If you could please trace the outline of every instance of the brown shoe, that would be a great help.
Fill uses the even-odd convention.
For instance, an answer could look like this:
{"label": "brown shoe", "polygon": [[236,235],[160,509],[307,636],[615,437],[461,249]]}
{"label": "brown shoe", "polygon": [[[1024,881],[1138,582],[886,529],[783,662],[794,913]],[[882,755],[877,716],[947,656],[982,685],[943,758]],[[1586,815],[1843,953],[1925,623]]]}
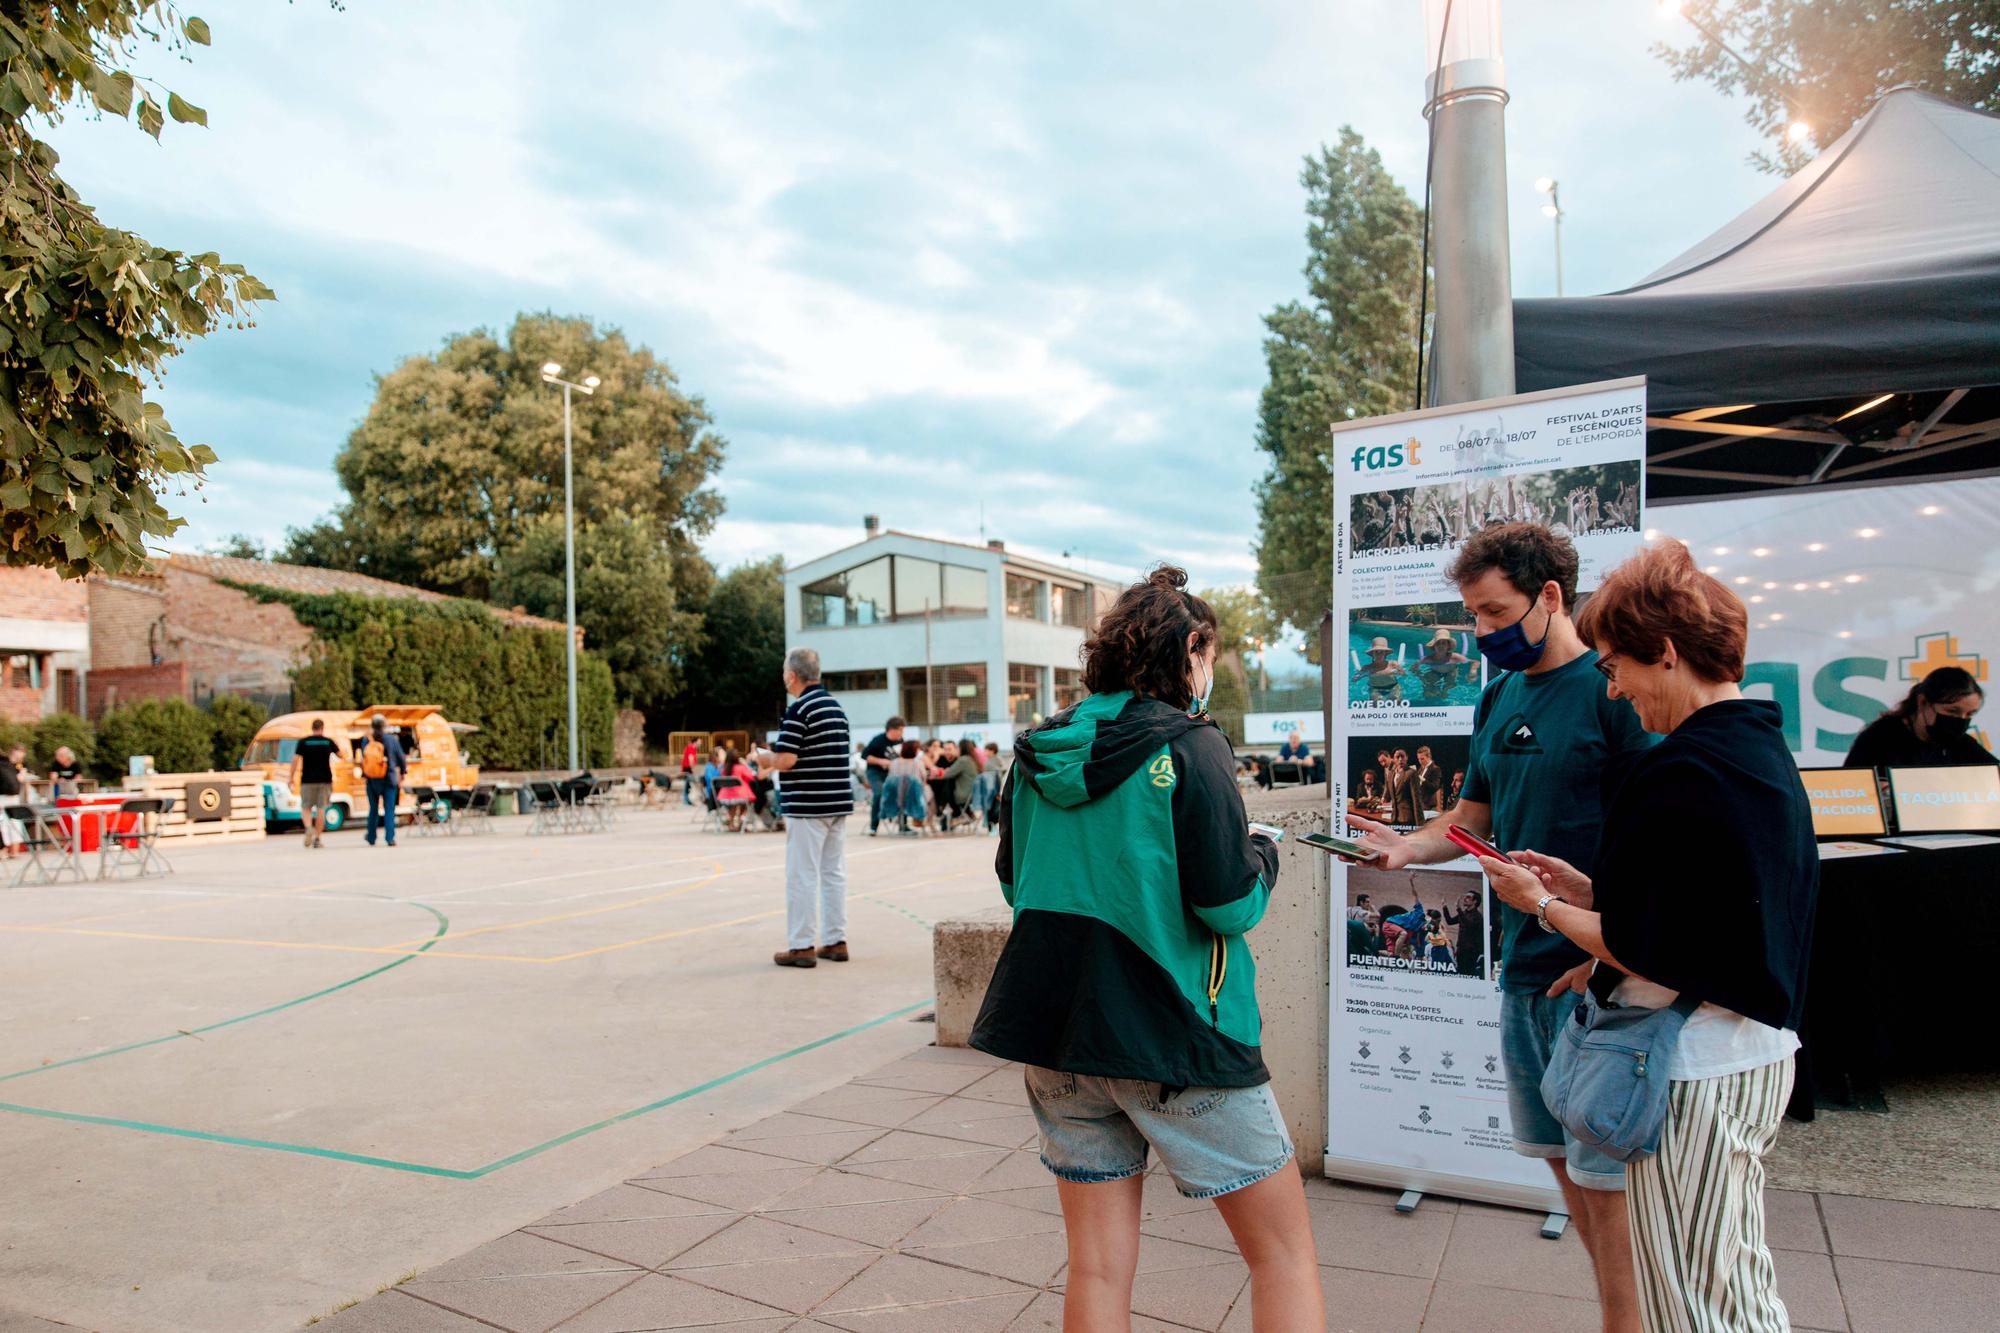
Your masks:
{"label": "brown shoe", "polygon": [[774,954],[773,960],[776,965],[787,967],[812,968],[817,965],[813,949],[804,949],[780,951]]}
{"label": "brown shoe", "polygon": [[844,962],[849,961],[849,952],[847,943],[843,941],[835,944],[821,947],[816,951],[816,956],[820,959],[835,962]]}

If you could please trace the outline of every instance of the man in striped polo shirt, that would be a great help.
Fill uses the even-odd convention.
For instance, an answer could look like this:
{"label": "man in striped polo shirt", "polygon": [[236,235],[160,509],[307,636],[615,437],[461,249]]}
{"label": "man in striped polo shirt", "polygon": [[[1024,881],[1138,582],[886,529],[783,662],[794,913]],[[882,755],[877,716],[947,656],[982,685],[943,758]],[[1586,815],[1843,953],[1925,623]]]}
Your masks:
{"label": "man in striped polo shirt", "polygon": [[844,827],[854,803],[849,767],[850,733],[845,711],[822,685],[819,658],[814,650],[796,647],[786,657],[783,673],[785,692],[792,697],[765,773],[783,773],[782,803],[787,835],[786,869],[787,947],[773,956],[779,966],[811,968],[820,960],[847,962]]}

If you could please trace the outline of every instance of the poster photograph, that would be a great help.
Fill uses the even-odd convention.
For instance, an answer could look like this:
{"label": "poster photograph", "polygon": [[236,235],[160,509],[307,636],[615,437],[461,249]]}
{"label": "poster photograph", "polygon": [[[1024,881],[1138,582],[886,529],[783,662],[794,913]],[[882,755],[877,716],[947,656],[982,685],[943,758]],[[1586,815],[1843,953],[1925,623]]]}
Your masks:
{"label": "poster photograph", "polygon": [[1483,528],[1511,522],[1538,522],[1570,537],[1638,530],[1640,464],[1635,460],[1492,478],[1464,478],[1403,490],[1355,494],[1351,502],[1353,549],[1356,553],[1455,547]]}
{"label": "poster photograph", "polygon": [[1349,622],[1348,703],[1355,708],[1425,707],[1475,707],[1484,684],[1483,660],[1478,651],[1472,614],[1456,600],[1352,610]]}
{"label": "poster photograph", "polygon": [[1404,829],[1413,828],[1455,805],[1461,788],[1470,751],[1470,736],[1465,732],[1411,732],[1392,731],[1350,736],[1347,749],[1347,810],[1369,819]]}
{"label": "poster photograph", "polygon": [[1490,952],[1487,923],[1492,920],[1483,878],[1456,870],[1413,868],[1392,872],[1357,866],[1348,876],[1346,938],[1348,967],[1432,975],[1486,978]]}

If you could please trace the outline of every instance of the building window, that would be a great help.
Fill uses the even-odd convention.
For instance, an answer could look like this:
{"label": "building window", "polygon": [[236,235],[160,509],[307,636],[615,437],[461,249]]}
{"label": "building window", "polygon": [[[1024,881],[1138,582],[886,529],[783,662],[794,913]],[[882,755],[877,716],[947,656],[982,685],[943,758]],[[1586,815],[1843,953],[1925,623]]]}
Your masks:
{"label": "building window", "polygon": [[1009,715],[1016,724],[1028,724],[1039,720],[1044,710],[1042,683],[1044,669],[1040,666],[1009,663],[1008,669],[1009,701]]}
{"label": "building window", "polygon": [[1087,693],[1083,683],[1083,673],[1079,668],[1054,668],[1054,708],[1059,712],[1082,701]]}
{"label": "building window", "polygon": [[1039,620],[1044,619],[1042,592],[1045,585],[1039,580],[1011,572],[1006,575],[1006,615],[1012,618]]}
{"label": "building window", "polygon": [[888,620],[891,613],[891,560],[885,556],[805,585],[801,591],[803,624],[811,629],[875,624]]}
{"label": "building window", "polygon": [[894,559],[894,614],[897,619],[920,618],[928,612],[940,616],[984,616],[988,611],[987,574],[981,570],[898,554]]}
{"label": "building window", "polygon": [[928,669],[920,664],[900,669],[901,715],[914,724],[923,726],[987,721],[987,670],[984,664],[934,665]]}
{"label": "building window", "polygon": [[831,672],[823,673],[822,684],[832,693],[854,693],[876,691],[886,691],[888,687],[888,673],[886,669],[868,669],[862,670]]}
{"label": "building window", "polygon": [[942,569],[942,597],[940,604],[944,615],[985,617],[989,608],[988,575],[984,570],[952,564],[943,564]]}
{"label": "building window", "polygon": [[1091,600],[1087,589],[1051,583],[1049,590],[1052,623],[1078,628],[1087,628],[1091,618]]}

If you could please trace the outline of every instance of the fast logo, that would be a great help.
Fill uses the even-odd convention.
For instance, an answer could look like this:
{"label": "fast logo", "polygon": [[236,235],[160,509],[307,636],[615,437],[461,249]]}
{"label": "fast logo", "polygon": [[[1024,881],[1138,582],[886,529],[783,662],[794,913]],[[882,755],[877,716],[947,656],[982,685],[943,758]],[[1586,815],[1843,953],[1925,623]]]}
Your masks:
{"label": "fast logo", "polygon": [[1366,471],[1420,464],[1420,442],[1413,436],[1402,443],[1369,447],[1358,447],[1353,451],[1351,462],[1356,471]]}

